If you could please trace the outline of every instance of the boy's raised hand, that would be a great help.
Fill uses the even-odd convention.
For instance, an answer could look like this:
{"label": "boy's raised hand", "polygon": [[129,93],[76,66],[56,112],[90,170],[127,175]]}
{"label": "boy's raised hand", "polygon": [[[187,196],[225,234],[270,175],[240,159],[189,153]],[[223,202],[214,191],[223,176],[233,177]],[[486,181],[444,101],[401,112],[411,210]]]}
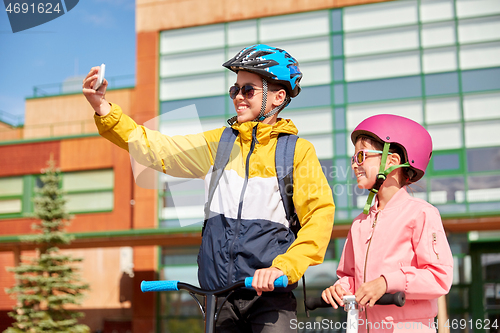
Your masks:
{"label": "boy's raised hand", "polygon": [[345,291],[341,285],[339,284],[335,284],[326,289],[322,292],[322,297],[325,302],[332,305],[333,308],[336,309],[338,308],[338,305],[343,306],[344,306],[342,299],[343,295],[351,295],[353,294],[349,291]]}
{"label": "boy's raised hand", "polygon": [[82,90],[84,95],[96,113],[102,116],[106,115],[110,111],[110,107],[109,103],[105,100],[105,94],[108,84],[107,80],[105,78],[102,84],[97,91],[93,89],[98,77],[97,73],[100,67],[96,66],[97,67],[92,67],[90,71],[87,75],[83,81]]}

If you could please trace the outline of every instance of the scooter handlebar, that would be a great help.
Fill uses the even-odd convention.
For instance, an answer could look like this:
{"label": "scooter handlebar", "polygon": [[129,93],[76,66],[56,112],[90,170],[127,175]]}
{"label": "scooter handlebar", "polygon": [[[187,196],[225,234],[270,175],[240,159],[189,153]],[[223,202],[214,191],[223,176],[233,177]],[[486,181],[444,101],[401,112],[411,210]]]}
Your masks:
{"label": "scooter handlebar", "polygon": [[375,304],[380,305],[395,305],[399,307],[401,307],[405,304],[405,300],[406,300],[404,292],[397,292],[393,294],[388,293],[384,294]]}
{"label": "scooter handlebar", "polygon": [[149,292],[170,291],[175,291],[179,290],[178,285],[179,281],[177,280],[166,280],[162,281],[142,281],[141,284],[141,291],[144,292]]}
{"label": "scooter handlebar", "polygon": [[[181,282],[178,280],[161,280],[159,281],[141,281],[141,292],[146,292],[177,291],[180,289],[184,289],[201,293],[205,292],[199,288],[186,283]],[[252,288],[253,277],[248,277],[243,281],[238,282],[224,289],[231,290],[235,288],[243,285],[248,288]],[[274,281],[274,286],[278,288],[288,286],[288,280],[287,276],[283,275]]]}
{"label": "scooter handlebar", "polygon": [[[374,304],[379,305],[395,305],[401,308],[405,303],[405,294],[402,292],[397,292],[393,294],[387,293],[385,294]],[[319,308],[331,307],[332,305],[327,303],[320,297],[310,297],[306,299],[305,305],[308,310],[313,310]]]}
{"label": "scooter handlebar", "polygon": [[[288,279],[286,275],[283,275],[279,277],[274,281],[274,287],[278,288],[287,287],[288,285]],[[246,278],[245,279],[245,287],[248,288],[252,288],[252,285],[253,277],[248,277]]]}

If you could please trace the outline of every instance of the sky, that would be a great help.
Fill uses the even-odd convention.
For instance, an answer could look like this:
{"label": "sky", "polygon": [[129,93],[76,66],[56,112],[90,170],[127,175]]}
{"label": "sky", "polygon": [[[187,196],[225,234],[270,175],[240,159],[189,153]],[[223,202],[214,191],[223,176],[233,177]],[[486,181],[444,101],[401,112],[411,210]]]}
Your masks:
{"label": "sky", "polygon": [[53,20],[33,28],[15,33],[12,32],[4,5],[0,3],[0,115],[7,113],[15,117],[24,116],[25,98],[33,96],[33,87],[48,84],[59,84],[72,76],[85,76],[91,67],[106,63],[106,78],[125,75],[135,75],[136,58],[135,15],[135,0],[80,0],[72,10]]}

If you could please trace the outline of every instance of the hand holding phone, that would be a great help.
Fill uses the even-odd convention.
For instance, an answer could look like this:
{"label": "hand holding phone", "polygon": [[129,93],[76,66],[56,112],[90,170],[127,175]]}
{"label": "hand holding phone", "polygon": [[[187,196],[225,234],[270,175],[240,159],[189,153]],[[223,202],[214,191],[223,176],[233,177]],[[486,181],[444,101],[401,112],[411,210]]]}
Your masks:
{"label": "hand holding phone", "polygon": [[97,91],[101,86],[104,80],[105,70],[105,65],[103,62],[100,67],[97,74],[98,74],[98,77],[96,82],[94,85],[93,89]]}

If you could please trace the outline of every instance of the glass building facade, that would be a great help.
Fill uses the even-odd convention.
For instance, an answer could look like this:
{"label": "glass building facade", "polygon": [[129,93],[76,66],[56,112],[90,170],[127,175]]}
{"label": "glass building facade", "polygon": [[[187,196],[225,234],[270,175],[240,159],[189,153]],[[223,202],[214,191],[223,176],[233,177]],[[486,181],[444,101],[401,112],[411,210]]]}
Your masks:
{"label": "glass building facade", "polygon": [[[401,115],[423,124],[432,135],[434,147],[434,154],[424,179],[413,187],[416,194],[438,207],[442,215],[458,217],[500,213],[500,113],[500,2],[483,0],[484,7],[476,6],[480,1],[423,0],[419,1],[398,1],[281,16],[161,32],[160,45],[160,111],[164,113],[192,104],[196,106],[203,130],[224,126],[225,120],[234,114],[233,106],[226,92],[235,80],[235,75],[220,65],[244,47],[256,43],[263,43],[285,49],[297,59],[304,74],[302,92],[280,115],[292,119],[299,129],[299,135],[313,143],[333,191],[337,208],[336,223],[349,223],[360,211],[366,196],[357,189],[350,171],[349,157],[353,152],[349,134],[359,122],[372,115],[386,113]],[[193,119],[179,119],[177,125],[188,131],[192,127]],[[196,204],[202,206],[203,199]]]}
{"label": "glass building facade", "polygon": [[[333,192],[336,206],[335,224],[347,224],[362,211],[368,193],[358,189],[350,168],[350,157],[353,153],[350,134],[357,124],[369,116],[386,113],[408,117],[425,126],[432,136],[434,153],[424,178],[412,186],[412,193],[436,206],[444,218],[471,218],[500,215],[500,95],[500,0],[402,0],[210,25],[160,32],[159,110],[163,114],[194,103],[203,131],[223,126],[235,111],[226,91],[235,82],[235,75],[220,65],[246,46],[262,43],[285,49],[297,59],[304,74],[301,94],[281,113],[282,117],[291,118],[299,130],[299,136],[313,143]],[[186,199],[173,202],[170,188],[181,182],[164,176],[161,180],[159,222],[163,228],[176,228],[182,218],[199,228],[203,215],[204,188],[202,181],[192,181],[174,196]],[[470,259],[466,234],[449,236],[455,257],[456,275],[450,298],[449,310],[451,318],[469,318]],[[196,265],[194,258],[197,252],[190,249],[185,255],[194,257],[179,263],[161,261],[165,276],[171,278],[172,269],[188,269]],[[336,263],[342,248],[342,239],[332,242],[330,258],[326,262],[325,270],[334,280]],[[175,127],[190,133],[195,119],[176,117]]]}

